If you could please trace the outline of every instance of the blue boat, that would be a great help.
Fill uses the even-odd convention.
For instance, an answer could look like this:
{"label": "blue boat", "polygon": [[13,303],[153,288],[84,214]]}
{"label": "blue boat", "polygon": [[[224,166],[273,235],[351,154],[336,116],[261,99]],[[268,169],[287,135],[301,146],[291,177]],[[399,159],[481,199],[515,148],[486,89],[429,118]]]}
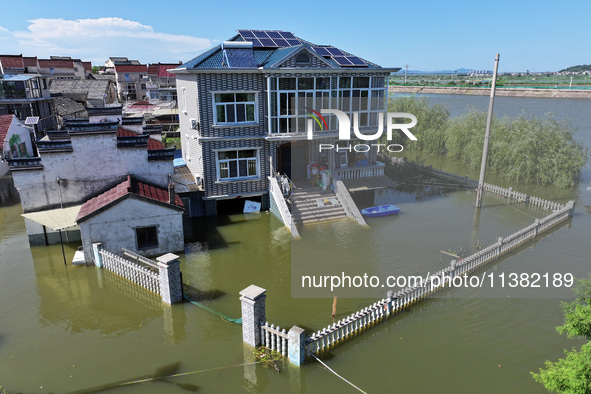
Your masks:
{"label": "blue boat", "polygon": [[387,204],[389,205],[384,205],[371,207],[367,208],[361,210],[361,212],[364,216],[371,217],[378,217],[397,214],[401,209],[391,204]]}

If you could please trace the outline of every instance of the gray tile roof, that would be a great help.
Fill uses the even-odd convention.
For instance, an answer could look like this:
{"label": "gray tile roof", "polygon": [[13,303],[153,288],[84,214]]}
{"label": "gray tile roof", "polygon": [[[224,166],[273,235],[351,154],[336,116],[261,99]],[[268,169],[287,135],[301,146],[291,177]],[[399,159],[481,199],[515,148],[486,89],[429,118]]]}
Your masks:
{"label": "gray tile roof", "polygon": [[107,94],[109,86],[113,81],[106,79],[93,80],[95,79],[79,80],[58,80],[56,79],[51,81],[49,88],[50,94],[54,95],[63,94],[87,94],[87,99],[94,99],[99,100],[103,98],[103,94]]}
{"label": "gray tile roof", "polygon": [[54,106],[56,111],[58,115],[63,117],[79,113],[86,113],[86,110],[84,106],[67,97],[59,96],[54,99]]}

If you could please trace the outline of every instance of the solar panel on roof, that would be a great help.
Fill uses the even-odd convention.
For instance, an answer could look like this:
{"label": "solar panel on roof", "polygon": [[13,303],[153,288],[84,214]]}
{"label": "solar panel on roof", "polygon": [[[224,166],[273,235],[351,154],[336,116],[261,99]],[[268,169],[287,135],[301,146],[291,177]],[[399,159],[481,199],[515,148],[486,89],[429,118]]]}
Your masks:
{"label": "solar panel on roof", "polygon": [[295,39],[296,37],[290,32],[281,31],[280,33],[283,38],[286,39]]}
{"label": "solar panel on roof", "polygon": [[263,38],[269,38],[266,32],[264,31],[258,30],[254,30],[252,31],[255,37],[260,39]]}
{"label": "solar panel on roof", "polygon": [[360,66],[366,66],[366,64],[363,60],[358,57],[354,56],[346,56],[346,59],[350,61],[353,65]]}
{"label": "solar panel on roof", "polygon": [[291,46],[301,45],[300,44],[302,43],[299,40],[295,39],[287,39],[288,44]]}
{"label": "solar panel on roof", "polygon": [[259,40],[263,46],[264,47],[277,47],[277,46],[273,40],[269,38],[260,38]]}
{"label": "solar panel on roof", "polygon": [[344,56],[333,56],[333,59],[341,66],[350,66],[353,64]]}
{"label": "solar panel on roof", "polygon": [[281,34],[277,31],[267,31],[267,34],[270,38],[275,39],[280,39],[282,38]]}
{"label": "solar panel on roof", "polygon": [[330,57],[331,55],[325,47],[313,47],[314,51],[321,56],[326,56]]}
{"label": "solar panel on roof", "polygon": [[253,47],[263,47],[263,46],[259,40],[255,38],[253,39],[251,39],[252,44],[253,42]]}
{"label": "solar panel on roof", "polygon": [[288,42],[286,40],[279,38],[278,39],[274,39],[274,40],[278,47],[288,47],[290,46]]}
{"label": "solar panel on roof", "polygon": [[328,47],[326,48],[329,53],[334,56],[345,56],[345,55],[340,49],[333,47]]}
{"label": "solar panel on roof", "polygon": [[254,37],[254,35],[251,30],[238,30],[239,33],[243,38]]}

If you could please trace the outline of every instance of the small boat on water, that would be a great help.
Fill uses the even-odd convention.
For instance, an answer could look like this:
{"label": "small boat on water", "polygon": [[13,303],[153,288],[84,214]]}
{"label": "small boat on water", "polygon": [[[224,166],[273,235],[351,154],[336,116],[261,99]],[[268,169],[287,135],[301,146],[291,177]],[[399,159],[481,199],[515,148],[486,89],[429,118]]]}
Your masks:
{"label": "small boat on water", "polygon": [[401,209],[391,204],[377,206],[366,208],[361,210],[361,212],[364,216],[371,217],[378,217],[397,214]]}
{"label": "small boat on water", "polygon": [[72,262],[73,265],[84,265],[86,264],[84,256],[83,247],[81,246],[79,247],[78,247],[74,255]]}

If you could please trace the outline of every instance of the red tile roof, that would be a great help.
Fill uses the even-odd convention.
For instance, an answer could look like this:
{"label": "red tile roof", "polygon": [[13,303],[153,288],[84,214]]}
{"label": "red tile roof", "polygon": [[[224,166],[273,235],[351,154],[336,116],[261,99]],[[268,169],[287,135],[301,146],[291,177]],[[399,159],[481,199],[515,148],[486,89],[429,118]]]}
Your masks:
{"label": "red tile roof", "polygon": [[90,61],[88,62],[81,62],[83,66],[86,71],[91,71],[92,69],[92,65]]}
{"label": "red tile roof", "polygon": [[25,68],[22,55],[0,55],[0,62],[2,63],[2,67],[5,68]]}
{"label": "red tile roof", "polygon": [[94,214],[115,204],[121,200],[129,196],[134,195],[162,204],[168,205],[169,207],[182,208],[183,204],[179,196],[175,194],[175,204],[169,204],[169,195],[168,190],[156,186],[141,182],[128,175],[126,180],[96,197],[87,201],[82,205],[76,220],[78,222],[85,220]]}
{"label": "red tile roof", "polygon": [[167,70],[173,69],[179,67],[179,64],[160,64],[159,67],[158,76],[161,77],[175,77],[175,75],[168,72]]}
{"label": "red tile roof", "polygon": [[151,75],[158,75],[159,65],[157,64],[149,64],[148,69],[148,74]]}
{"label": "red tile roof", "polygon": [[[165,147],[163,143],[152,138],[148,138],[148,150],[156,150],[165,149]],[[121,127],[118,127],[117,132],[117,137],[131,137],[138,136],[139,134],[129,130],[127,130]]]}
{"label": "red tile roof", "polygon": [[37,57],[23,57],[24,66],[27,67],[38,67],[38,62]]}
{"label": "red tile roof", "polygon": [[146,73],[148,69],[146,65],[122,65],[116,64],[115,67],[115,71],[118,73],[126,73],[133,72],[142,73]]}
{"label": "red tile roof", "polygon": [[39,59],[38,61],[41,68],[68,68],[72,69],[74,68],[74,64],[72,60],[68,60],[48,59]]}
{"label": "red tile roof", "polygon": [[8,132],[13,120],[14,115],[10,114],[11,115],[0,115],[0,149],[3,149],[4,142]]}

